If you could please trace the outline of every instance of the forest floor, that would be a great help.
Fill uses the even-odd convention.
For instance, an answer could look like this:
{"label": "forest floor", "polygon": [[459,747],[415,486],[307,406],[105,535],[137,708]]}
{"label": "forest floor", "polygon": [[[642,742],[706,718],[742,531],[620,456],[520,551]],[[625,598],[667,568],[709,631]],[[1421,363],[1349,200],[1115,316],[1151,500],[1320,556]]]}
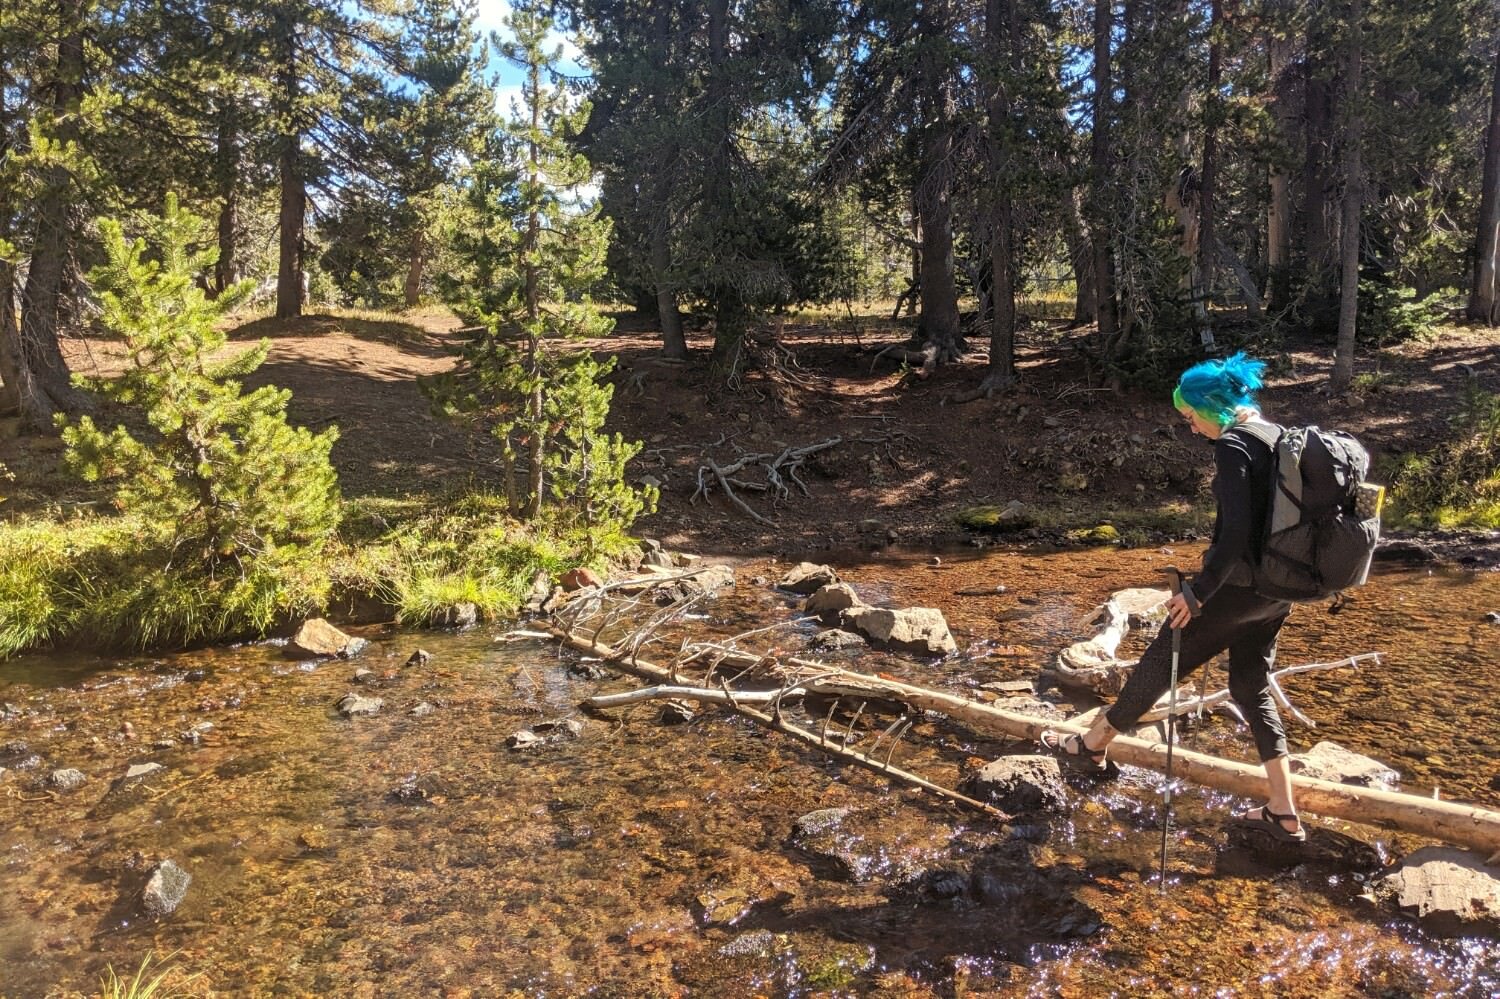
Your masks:
{"label": "forest floor", "polygon": [[[883,315],[780,323],[778,370],[750,369],[734,390],[713,385],[706,370],[712,332],[689,333],[692,361],[663,364],[654,330],[625,316],[612,335],[585,344],[599,354],[619,356],[610,428],[645,445],[630,467],[632,479],[648,475],[661,484],[660,510],[638,523],[636,533],[659,538],[668,547],[714,554],[812,556],[820,549],[895,546],[924,549],[987,543],[956,527],[954,515],[972,505],[1022,503],[1018,540],[1064,542],[1104,523],[1114,526],[1127,543],[1150,544],[1206,529],[1211,452],[1207,441],[1193,437],[1165,397],[1106,389],[1082,349],[1089,330],[1040,325],[1018,339],[1019,386],[1009,394],[967,403],[952,401],[983,375],[985,342],[975,339],[969,359],[923,378],[875,352],[905,340],[909,329]],[[346,497],[438,497],[459,487],[498,487],[494,444],[435,415],[419,381],[452,368],[461,338],[458,321],[443,309],[400,314],[358,313],[248,322],[232,331],[231,347],[266,336],[273,343],[268,361],[250,380],[289,388],[293,422],[317,429],[336,423],[341,435],[333,453]],[[1285,423],[1314,423],[1353,431],[1379,459],[1428,447],[1445,436],[1467,380],[1500,391],[1500,332],[1454,325],[1437,338],[1360,354],[1358,393],[1341,400],[1326,395],[1332,347],[1300,349],[1273,357],[1270,383],[1261,398],[1269,418]],[[102,494],[59,473],[60,441],[15,435],[0,429],[0,460],[14,479],[1,485],[6,514],[98,503]],[[710,459],[723,467],[752,454],[768,455],[836,439],[840,442],[807,456],[785,495],[736,486],[737,494],[764,522],[728,501],[717,483],[699,497],[699,475]],[[120,369],[118,347],[99,340],[68,344],[74,370],[107,375]],[[1494,564],[1494,538],[1470,534],[1447,539],[1451,548]],[[731,480],[765,484],[764,464],[750,464]]]}

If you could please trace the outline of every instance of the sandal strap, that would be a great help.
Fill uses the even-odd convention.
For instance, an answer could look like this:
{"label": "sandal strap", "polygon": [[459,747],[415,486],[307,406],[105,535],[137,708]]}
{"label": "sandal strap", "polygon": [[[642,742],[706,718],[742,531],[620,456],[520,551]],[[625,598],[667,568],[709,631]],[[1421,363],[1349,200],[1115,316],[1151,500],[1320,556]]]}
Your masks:
{"label": "sandal strap", "polygon": [[1074,755],[1085,757],[1098,762],[1102,762],[1106,756],[1107,749],[1090,750],[1084,741],[1083,735],[1074,733],[1069,736],[1076,746],[1077,751]]}
{"label": "sandal strap", "polygon": [[1300,819],[1295,813],[1287,814],[1281,814],[1273,812],[1270,808],[1268,803],[1259,807],[1263,818],[1275,821],[1279,823],[1289,820],[1295,822],[1300,826]]}

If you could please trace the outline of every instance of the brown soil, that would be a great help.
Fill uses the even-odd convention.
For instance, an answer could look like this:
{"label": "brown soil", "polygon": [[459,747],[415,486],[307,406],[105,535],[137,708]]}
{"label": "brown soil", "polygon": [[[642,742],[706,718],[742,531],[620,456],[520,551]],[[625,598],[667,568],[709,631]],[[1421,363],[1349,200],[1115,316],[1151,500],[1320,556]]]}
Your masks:
{"label": "brown soil", "polygon": [[[1109,390],[1089,368],[1081,348],[1086,332],[1054,328],[1026,336],[1019,347],[1020,386],[1008,395],[962,404],[951,400],[982,377],[983,353],[922,379],[874,353],[905,338],[907,329],[879,319],[821,325],[787,323],[779,329],[780,370],[749,369],[735,391],[717,387],[707,376],[708,333],[690,334],[691,362],[663,364],[652,329],[623,317],[614,334],[586,346],[619,357],[612,428],[645,444],[631,471],[662,482],[661,509],[638,524],[638,533],[656,536],[671,547],[723,554],[798,554],[829,547],[942,546],[970,539],[951,520],[962,507],[1020,500],[1052,526],[1027,536],[1060,539],[1059,522],[1085,528],[1107,520],[1144,530],[1149,541],[1195,509],[1201,525],[1210,463],[1207,443],[1191,435],[1164,398]],[[270,337],[271,356],[252,380],[291,388],[293,421],[315,427],[337,424],[341,434],[333,454],[347,496],[430,494],[456,486],[497,484],[492,444],[435,416],[417,380],[450,369],[459,340],[458,322],[444,311],[423,311],[399,317],[314,316],[288,322],[259,320],[235,329],[233,343]],[[1331,349],[1297,351],[1272,360],[1276,369],[1262,402],[1273,420],[1338,426],[1358,434],[1377,457],[1424,448],[1441,437],[1467,378],[1493,390],[1500,384],[1500,333],[1454,326],[1436,343],[1409,343],[1383,352],[1376,387],[1348,400],[1326,396]],[[774,454],[838,437],[842,442],[809,457],[783,497],[741,488],[738,494],[770,524],[757,522],[727,500],[717,484],[694,500],[708,458],[724,467],[749,453]],[[7,513],[98,499],[97,491],[66,482],[55,473],[60,445],[54,439],[14,438],[0,442],[0,461],[14,473]],[[93,341],[70,345],[76,369],[108,374],[120,365],[114,345]],[[764,471],[750,468],[734,478],[765,483]],[[1367,352],[1359,370],[1375,370]]]}

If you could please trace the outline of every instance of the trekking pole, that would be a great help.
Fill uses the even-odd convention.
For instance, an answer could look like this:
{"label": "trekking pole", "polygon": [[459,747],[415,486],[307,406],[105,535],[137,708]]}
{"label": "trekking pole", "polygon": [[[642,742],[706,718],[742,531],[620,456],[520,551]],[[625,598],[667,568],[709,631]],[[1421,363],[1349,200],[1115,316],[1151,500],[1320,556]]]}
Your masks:
{"label": "trekking pole", "polygon": [[[1169,712],[1167,720],[1167,744],[1166,777],[1163,794],[1164,810],[1160,859],[1159,890],[1164,893],[1166,889],[1166,870],[1168,854],[1168,842],[1172,812],[1172,780],[1178,677],[1181,646],[1181,629],[1173,627],[1169,693]],[[1173,566],[1165,569],[1173,596],[1181,593],[1182,581],[1180,570]]]}

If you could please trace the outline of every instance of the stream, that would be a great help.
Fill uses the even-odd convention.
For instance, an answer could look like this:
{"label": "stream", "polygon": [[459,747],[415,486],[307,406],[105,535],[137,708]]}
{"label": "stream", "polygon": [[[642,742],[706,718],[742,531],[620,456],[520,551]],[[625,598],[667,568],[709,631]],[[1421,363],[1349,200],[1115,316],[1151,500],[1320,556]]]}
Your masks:
{"label": "stream", "polygon": [[[276,641],[128,659],[46,653],[0,665],[0,996],[96,995],[105,968],[131,973],[148,951],[167,959],[190,994],[386,996],[1334,996],[1500,996],[1500,942],[1438,938],[1361,898],[1366,886],[1347,870],[1273,867],[1225,844],[1224,817],[1247,802],[1189,786],[1177,795],[1169,885],[1157,888],[1161,778],[1132,768],[1116,783],[1075,790],[1069,815],[1003,824],[821,756],[816,750],[711,707],[684,724],[663,724],[658,703],[585,714],[584,697],[641,685],[626,675],[592,678],[577,655],[542,641],[497,642],[502,625],[455,632],[355,629],[372,643],[358,661],[297,661]],[[1326,738],[1400,770],[1402,790],[1500,807],[1500,631],[1500,573],[1383,569],[1335,616],[1319,605],[1297,608],[1281,637],[1282,666],[1380,651],[1380,666],[1296,675],[1286,688],[1317,729],[1286,721],[1294,753]],[[1032,677],[1066,644],[1086,636],[1077,619],[1117,588],[1160,584],[1165,564],[1197,565],[1202,548],[1038,552],[838,553],[825,559],[871,603],[942,608],[962,651],[940,662],[861,649],[830,655],[838,664],[952,691]],[[952,787],[965,766],[1023,749],[926,716],[898,746],[892,762]],[[701,634],[728,636],[794,616],[796,599],[770,586],[788,566],[757,559],[736,564],[737,590],[703,607]],[[168,857],[193,877],[179,909],[162,919],[143,915],[137,895],[148,870]],[[1253,762],[1248,732],[1217,716],[1186,737],[1188,747]],[[506,748],[511,733],[560,718],[582,723],[575,738],[558,728],[528,751]],[[800,817],[828,809],[835,850],[814,849],[794,832]],[[379,715],[343,719],[333,705],[352,689],[385,702]],[[1333,822],[1398,857],[1421,840]],[[817,629],[805,624],[766,638],[795,653]],[[83,784],[63,792],[45,780],[56,769],[80,770]],[[130,766],[150,762],[164,768],[139,781],[120,781]],[[351,684],[356,666],[374,670],[373,683]],[[403,665],[419,646],[432,654],[426,665]],[[1004,586],[991,596],[957,596],[957,590]]]}

